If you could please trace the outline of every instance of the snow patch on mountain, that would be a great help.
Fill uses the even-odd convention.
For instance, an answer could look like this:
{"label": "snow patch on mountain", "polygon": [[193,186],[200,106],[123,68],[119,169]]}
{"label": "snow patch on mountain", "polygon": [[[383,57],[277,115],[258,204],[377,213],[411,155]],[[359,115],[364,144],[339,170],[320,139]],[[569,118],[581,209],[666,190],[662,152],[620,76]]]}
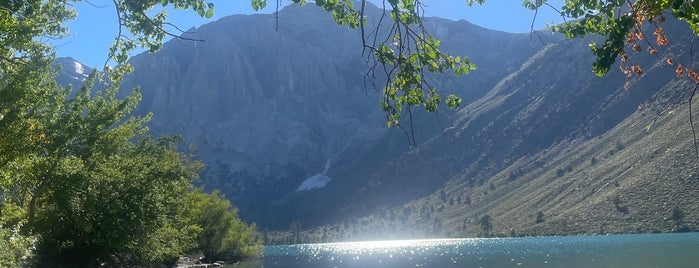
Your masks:
{"label": "snow patch on mountain", "polygon": [[87,79],[88,75],[86,72],[88,70],[85,66],[80,63],[76,61],[74,61],[72,67],[74,72],[72,73],[74,74],[73,78],[79,81],[84,81]]}
{"label": "snow patch on mountain", "polygon": [[331,159],[327,159],[325,166],[324,171],[308,178],[298,187],[296,191],[298,192],[325,187],[332,179],[326,174],[331,166]]}
{"label": "snow patch on mountain", "polygon": [[89,67],[82,64],[76,60],[70,57],[62,57],[56,59],[54,64],[59,67],[59,74],[57,80],[60,84],[65,85],[71,84],[75,87],[80,87],[84,81],[88,78],[93,69]]}

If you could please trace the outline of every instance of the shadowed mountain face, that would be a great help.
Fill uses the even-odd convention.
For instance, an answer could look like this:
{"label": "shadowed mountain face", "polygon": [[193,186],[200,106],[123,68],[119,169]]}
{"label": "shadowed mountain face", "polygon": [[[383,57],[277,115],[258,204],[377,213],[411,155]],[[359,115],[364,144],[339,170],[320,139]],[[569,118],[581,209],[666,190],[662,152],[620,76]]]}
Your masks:
{"label": "shadowed mountain face", "polygon": [[[275,31],[274,21],[269,15],[231,16],[192,30],[191,37],[206,40],[198,43],[169,41],[159,53],[138,55],[130,60],[137,71],[128,78],[124,88],[141,85],[143,100],[138,108],[141,113],[154,112],[151,130],[158,134],[176,133],[184,136],[188,144],[195,146],[197,155],[208,166],[201,178],[206,187],[222,189],[241,210],[241,215],[264,226],[279,228],[288,226],[288,221],[302,217],[327,219],[320,211],[337,206],[346,206],[347,194],[353,192],[345,186],[356,184],[387,160],[409,149],[409,143],[402,131],[387,128],[379,103],[379,92],[367,78],[368,67],[363,57],[359,32],[338,27],[327,13],[313,6],[301,7],[292,6],[281,11],[279,29]],[[489,73],[478,71],[468,78],[440,77],[436,82],[460,93],[466,100],[475,100],[484,94],[486,89],[542,47],[530,44],[528,35],[516,35],[486,30],[465,22],[455,22],[435,18],[428,21],[428,25],[445,38],[445,49],[455,54],[471,55],[481,68],[496,70]],[[307,208],[297,203],[323,190],[296,191],[306,179],[323,172],[329,158],[331,164],[327,172],[331,180],[328,185],[333,192],[341,184],[344,192],[326,204],[330,207]],[[417,114],[417,140],[424,141],[441,131],[439,123],[446,128],[452,118]],[[504,56],[503,51],[519,52],[514,56]],[[472,53],[486,47],[494,50],[481,53]]]}
{"label": "shadowed mountain face", "polygon": [[[418,147],[410,147],[405,130],[387,129],[379,103],[382,77],[376,78],[377,90],[367,78],[368,66],[364,59],[359,32],[338,27],[325,12],[314,6],[290,6],[281,11],[278,31],[271,15],[234,15],[191,30],[190,36],[205,42],[168,42],[159,53],[137,55],[131,61],[137,71],[128,77],[124,89],[140,85],[143,96],[138,113],[155,113],[149,128],[156,134],[181,134],[206,166],[201,179],[206,188],[220,190],[239,207],[241,217],[268,229],[287,229],[292,221],[307,227],[344,222],[343,231],[353,219],[380,224],[363,233],[397,230],[401,222],[414,225],[402,230],[415,235],[466,236],[478,233],[476,216],[489,213],[513,224],[495,224],[495,231],[511,228],[537,230],[543,225],[532,226],[512,209],[514,203],[536,202],[522,209],[532,215],[542,208],[548,208],[546,218],[552,213],[570,218],[574,205],[553,208],[542,196],[556,190],[547,186],[564,184],[575,165],[560,166],[547,162],[609,137],[610,130],[637,117],[639,103],[654,111],[684,101],[687,93],[665,85],[682,85],[674,80],[673,67],[663,65],[664,59],[638,56],[638,64],[645,68],[645,74],[629,81],[615,70],[602,79],[591,74],[592,56],[585,40],[566,40],[545,34],[543,43],[527,34],[512,34],[484,29],[463,21],[458,22],[434,18],[425,19],[428,30],[442,40],[444,52],[469,57],[479,68],[467,77],[433,76],[433,84],[465,99],[458,111],[440,111],[439,116],[417,112],[413,119]],[[676,36],[688,36],[688,29],[669,21],[666,31]],[[516,195],[518,188],[542,193],[536,196]],[[674,52],[682,58],[689,48],[676,45]],[[538,224],[569,225],[563,218]],[[375,8],[368,12],[370,22],[381,13]],[[639,197],[624,202],[649,202]],[[440,221],[438,231],[434,219],[438,214]],[[561,169],[563,174],[542,169]],[[497,189],[499,198],[491,194]],[[594,150],[606,150],[603,145]],[[614,135],[628,135],[618,131]]]}
{"label": "shadowed mountain face", "polygon": [[128,80],[125,86],[138,85],[142,87],[143,99],[138,111],[155,113],[150,129],[159,134],[177,133],[196,148],[196,154],[207,166],[202,175],[202,182],[208,189],[219,188],[240,208],[243,217],[266,225],[276,221],[269,213],[271,205],[294,193],[306,178],[322,172],[328,159],[336,158],[352,145],[364,146],[389,132],[385,125],[375,89],[364,87],[365,70],[361,55],[361,44],[356,32],[336,27],[326,13],[312,8],[294,8],[285,10],[279,30],[275,31],[274,20],[268,15],[245,16],[239,15],[228,17],[193,30],[192,37],[207,41],[195,43],[168,42],[156,55],[138,55],[131,60],[137,71]]}

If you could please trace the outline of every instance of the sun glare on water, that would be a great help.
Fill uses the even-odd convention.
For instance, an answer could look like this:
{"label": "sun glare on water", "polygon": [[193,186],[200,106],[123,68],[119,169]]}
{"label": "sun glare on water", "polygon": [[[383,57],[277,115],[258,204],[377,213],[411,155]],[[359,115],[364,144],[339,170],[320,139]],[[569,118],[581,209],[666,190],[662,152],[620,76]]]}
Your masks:
{"label": "sun glare on water", "polygon": [[620,268],[657,267],[696,267],[699,257],[696,253],[699,248],[698,234],[662,234],[660,235],[624,235],[549,237],[452,239],[406,240],[393,240],[266,246],[264,260],[248,267],[283,268],[320,268],[333,267],[342,268],[395,267],[428,267],[445,268],[480,267],[503,268],[538,268],[542,267],[563,268],[611,267]]}
{"label": "sun glare on water", "polygon": [[429,239],[425,240],[393,240],[371,241],[349,242],[330,243],[320,244],[309,244],[303,245],[305,251],[312,252],[313,256],[331,252],[335,254],[350,255],[385,255],[395,257],[402,255],[412,255],[432,251],[436,248],[443,247],[458,248],[460,246],[473,245],[477,244],[478,239]]}
{"label": "sun glare on water", "polygon": [[337,249],[343,251],[366,251],[364,250],[372,251],[386,249],[391,249],[411,247],[428,247],[451,244],[459,242],[463,242],[463,239],[430,239],[428,240],[394,240],[372,241],[347,242],[339,243],[334,243]]}

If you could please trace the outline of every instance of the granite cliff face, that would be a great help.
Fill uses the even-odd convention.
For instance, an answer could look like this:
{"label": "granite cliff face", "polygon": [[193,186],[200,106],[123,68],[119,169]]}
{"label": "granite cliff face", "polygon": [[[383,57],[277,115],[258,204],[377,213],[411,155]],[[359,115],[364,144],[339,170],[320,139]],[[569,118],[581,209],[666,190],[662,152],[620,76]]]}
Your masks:
{"label": "granite cliff face", "polygon": [[[362,88],[363,71],[358,51],[350,49],[352,37],[339,28],[309,29],[302,25],[282,27],[277,33],[269,16],[232,16],[196,29],[195,37],[207,41],[194,44],[168,43],[158,54],[136,56],[131,61],[138,71],[128,80],[142,86],[144,98],[139,110],[152,112],[156,115],[152,123],[152,128],[158,132],[180,133],[191,143],[196,145],[200,156],[207,161],[216,159],[231,165],[235,169],[243,169],[254,174],[282,175],[287,172],[280,167],[290,163],[312,172],[322,170],[325,160],[341,152],[349,141],[379,135],[384,131],[373,95]],[[328,19],[312,13],[297,15],[309,23],[318,20],[319,25],[329,25]],[[327,34],[326,40],[319,40],[319,33]],[[335,54],[328,51],[338,51],[349,55]]]}
{"label": "granite cliff face", "polygon": [[[306,8],[285,9],[283,22],[277,31],[269,15],[231,16],[193,30],[192,37],[207,41],[194,43],[168,42],[161,51],[153,55],[139,55],[130,60],[137,70],[125,85],[140,85],[143,89],[143,100],[138,110],[155,114],[150,128],[157,133],[177,133],[185,137],[187,143],[195,146],[197,155],[208,166],[201,179],[208,188],[220,188],[241,207],[241,215],[250,215],[284,195],[293,193],[306,178],[323,171],[327,160],[338,156],[351,144],[366,144],[387,132],[374,90],[365,88],[363,83],[365,74],[356,33],[333,25],[330,18],[318,10]],[[251,216],[255,220],[260,221],[259,217]]]}
{"label": "granite cliff face", "polygon": [[[127,78],[124,88],[140,85],[144,99],[138,108],[139,113],[154,112],[150,128],[156,134],[180,133],[188,144],[195,146],[197,155],[208,166],[201,179],[207,187],[222,189],[241,209],[241,215],[265,225],[287,226],[300,206],[292,201],[299,196],[313,196],[318,191],[296,192],[305,179],[323,172],[328,158],[333,163],[325,173],[331,178],[354,181],[353,176],[371,171],[384,160],[408,150],[409,146],[402,131],[387,128],[379,104],[378,92],[365,77],[367,73],[358,32],[337,27],[328,14],[314,6],[301,7],[291,6],[280,12],[281,22],[277,31],[270,15],[234,15],[191,30],[191,37],[206,40],[197,43],[170,41],[156,55],[142,54],[130,59],[137,72]],[[528,35],[516,35],[486,30],[465,22],[455,22],[435,18],[428,21],[429,26],[445,38],[445,48],[455,54],[473,55],[472,60],[483,65],[499,65],[504,67],[490,73],[480,73],[468,78],[440,78],[438,83],[457,90],[467,100],[478,99],[488,86],[536,52],[538,46],[530,44]],[[418,138],[423,141],[440,132],[441,128],[433,116],[416,115]],[[500,53],[472,53],[484,47],[504,51],[518,51],[522,55],[506,56]],[[277,219],[276,212],[287,210],[294,207],[284,220]],[[441,118],[442,126],[450,124],[450,117]],[[377,148],[386,155],[376,155],[373,151]],[[380,161],[368,165],[368,161]]]}

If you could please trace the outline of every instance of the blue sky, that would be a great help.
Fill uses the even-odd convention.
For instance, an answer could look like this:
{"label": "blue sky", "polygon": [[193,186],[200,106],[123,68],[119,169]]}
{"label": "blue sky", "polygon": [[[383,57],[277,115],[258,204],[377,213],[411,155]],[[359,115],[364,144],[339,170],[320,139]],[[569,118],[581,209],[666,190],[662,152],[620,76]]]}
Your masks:
{"label": "blue sky", "polygon": [[[69,23],[70,36],[54,43],[59,57],[72,57],[91,67],[99,67],[104,64],[108,50],[108,46],[113,40],[117,32],[117,24],[114,8],[111,0],[91,0],[77,3],[75,7],[79,14],[77,19]],[[455,20],[465,19],[473,23],[487,28],[510,32],[528,32],[534,17],[534,12],[523,8],[520,0],[489,0],[482,6],[467,7],[466,0],[420,0],[425,6],[426,16],[435,16]],[[187,29],[207,23],[222,17],[234,14],[253,14],[257,13],[268,14],[273,12],[272,6],[258,12],[253,11],[248,0],[236,0],[218,1],[210,1],[215,4],[215,14],[213,18],[207,19],[200,18],[193,12],[174,10],[169,12],[170,21],[182,29]],[[549,8],[540,11],[536,20],[535,29],[542,29],[548,23],[561,21],[560,17]],[[379,5],[382,0],[369,0]],[[288,4],[290,0],[283,0],[283,4]],[[276,0],[268,0],[272,5]]]}

